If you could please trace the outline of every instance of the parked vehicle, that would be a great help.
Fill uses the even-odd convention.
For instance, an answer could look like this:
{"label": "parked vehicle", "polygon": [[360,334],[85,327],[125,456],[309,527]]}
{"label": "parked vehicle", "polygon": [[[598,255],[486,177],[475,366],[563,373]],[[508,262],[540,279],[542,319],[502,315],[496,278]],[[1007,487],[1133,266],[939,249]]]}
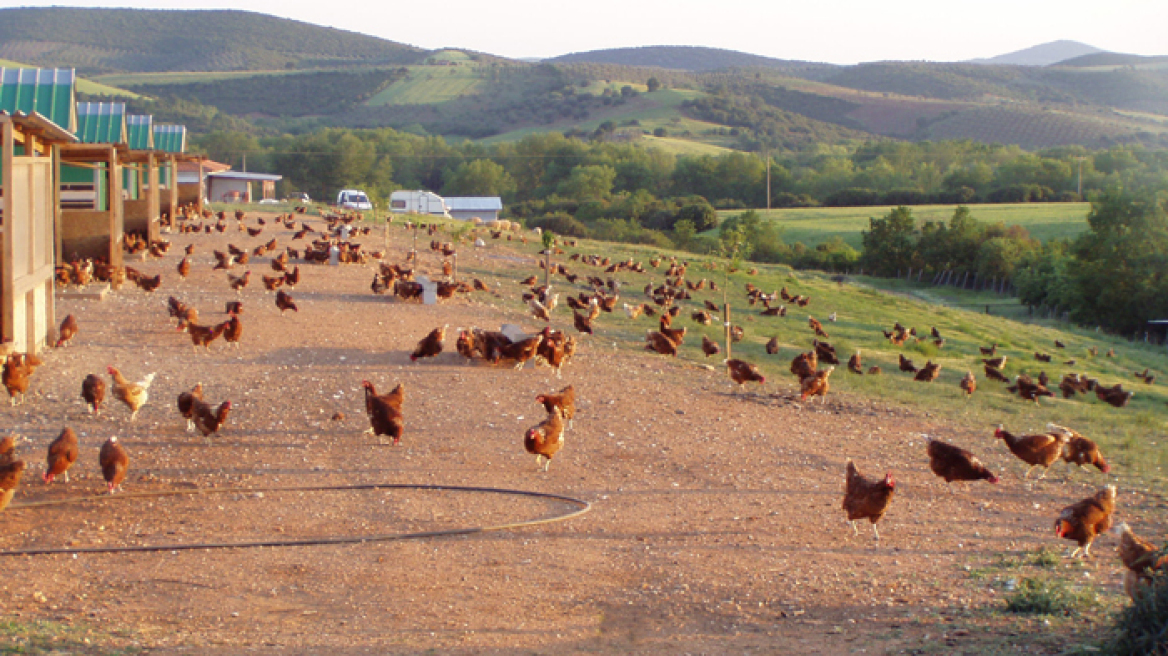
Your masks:
{"label": "parked vehicle", "polygon": [[408,191],[396,191],[391,194],[389,208],[391,212],[400,213],[412,213],[439,216],[450,218],[449,210],[443,198],[435,193],[422,190]]}
{"label": "parked vehicle", "polygon": [[365,192],[361,190],[350,189],[340,190],[337,197],[336,206],[342,209],[359,210],[372,210],[373,206]]}

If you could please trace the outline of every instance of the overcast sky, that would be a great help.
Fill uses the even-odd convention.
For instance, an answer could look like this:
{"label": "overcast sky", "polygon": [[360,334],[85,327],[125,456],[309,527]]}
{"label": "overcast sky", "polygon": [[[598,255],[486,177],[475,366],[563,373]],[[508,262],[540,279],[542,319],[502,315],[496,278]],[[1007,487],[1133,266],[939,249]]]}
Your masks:
{"label": "overcast sky", "polygon": [[[440,2],[371,2],[367,0],[236,0],[228,6],[197,0],[131,0],[117,3],[83,0],[70,6],[249,10],[357,32],[430,49],[451,46],[514,58],[543,57],[608,48],[653,45],[690,45],[731,49],[777,58],[846,64],[882,60],[958,61],[993,56],[1060,39],[1079,41],[1106,50],[1146,55],[1168,55],[1168,0],[1055,0],[840,0],[787,2],[771,0],[599,0],[571,3],[537,0],[444,0]],[[63,5],[57,2],[12,3],[28,6]]]}

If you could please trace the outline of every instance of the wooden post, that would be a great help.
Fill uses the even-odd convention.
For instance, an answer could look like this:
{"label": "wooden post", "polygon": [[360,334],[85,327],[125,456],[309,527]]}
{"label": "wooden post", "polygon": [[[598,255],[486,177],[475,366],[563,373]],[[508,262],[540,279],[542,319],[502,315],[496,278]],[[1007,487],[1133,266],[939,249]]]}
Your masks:
{"label": "wooden post", "polygon": [[724,330],[726,350],[726,356],[727,360],[732,359],[731,318],[731,311],[729,303],[727,302],[723,305],[724,311]]}
{"label": "wooden post", "polygon": [[549,247],[545,249],[545,279],[544,284],[545,288],[550,286],[550,281],[551,257],[552,249],[549,245]]}
{"label": "wooden post", "polygon": [[452,266],[452,272],[451,281],[457,284],[458,278],[457,251],[451,256]]}

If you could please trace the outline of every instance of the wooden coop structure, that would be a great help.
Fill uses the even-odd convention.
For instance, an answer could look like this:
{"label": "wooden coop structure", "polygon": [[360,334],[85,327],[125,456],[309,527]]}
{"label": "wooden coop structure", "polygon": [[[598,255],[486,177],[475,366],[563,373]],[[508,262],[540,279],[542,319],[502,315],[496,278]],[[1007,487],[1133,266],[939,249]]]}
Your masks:
{"label": "wooden coop structure", "polygon": [[0,349],[6,352],[37,353],[45,347],[56,324],[54,299],[55,241],[54,233],[59,217],[58,179],[60,146],[74,142],[76,125],[74,79],[73,69],[24,69],[0,68]]}
{"label": "wooden coop structure", "polygon": [[185,126],[175,125],[153,125],[153,136],[158,168],[158,187],[160,214],[166,217],[168,225],[174,226],[174,218],[180,205],[193,204],[199,212],[202,208],[201,187],[192,193],[178,182],[178,163],[189,158],[185,153],[187,145],[187,131]]}
{"label": "wooden coop structure", "polygon": [[145,234],[152,242],[160,238],[162,220],[159,187],[158,156],[154,149],[153,126],[153,117],[149,115],[126,115],[127,151],[122,155],[123,169],[123,221],[125,231]]}
{"label": "wooden coop structure", "polygon": [[60,198],[61,214],[57,238],[57,257],[59,261],[69,261],[78,258],[94,258],[116,265],[122,265],[124,234],[124,178],[122,156],[127,151],[127,135],[124,103],[78,103],[77,108],[77,143],[61,146]]}

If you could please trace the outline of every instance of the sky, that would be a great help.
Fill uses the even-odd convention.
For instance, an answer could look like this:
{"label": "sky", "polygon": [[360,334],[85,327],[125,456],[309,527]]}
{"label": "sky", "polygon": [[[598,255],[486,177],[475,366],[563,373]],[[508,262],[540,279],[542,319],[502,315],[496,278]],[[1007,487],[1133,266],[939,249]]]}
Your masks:
{"label": "sky", "polygon": [[[542,0],[444,0],[440,2],[371,2],[367,0],[236,0],[228,6],[197,0],[132,0],[116,3],[82,0],[69,6],[169,9],[243,9],[361,33],[428,49],[451,47],[513,58],[541,58],[600,49],[657,45],[692,45],[736,50],[776,58],[845,64],[890,60],[958,61],[990,57],[1057,40],[1076,40],[1105,50],[1144,55],[1168,55],[1168,1],[1162,0],[973,0],[830,0],[826,2],[769,0],[598,0],[570,3]],[[22,6],[62,6],[60,2],[20,2]]]}

